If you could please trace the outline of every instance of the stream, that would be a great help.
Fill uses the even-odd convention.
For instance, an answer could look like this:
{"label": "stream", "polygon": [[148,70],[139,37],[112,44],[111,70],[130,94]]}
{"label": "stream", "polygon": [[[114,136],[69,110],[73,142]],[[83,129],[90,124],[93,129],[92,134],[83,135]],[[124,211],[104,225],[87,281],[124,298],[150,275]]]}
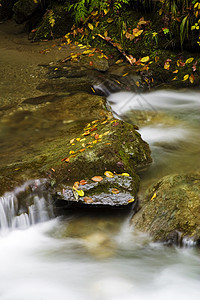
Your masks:
{"label": "stream", "polygon": [[[131,215],[119,213],[109,214],[94,213],[92,216],[85,213],[69,214],[65,216],[54,218],[53,213],[49,214],[44,204],[44,199],[39,195],[34,195],[35,204],[28,208],[32,213],[30,219],[25,212],[20,219],[16,219],[14,208],[16,204],[16,194],[20,191],[17,189],[13,192],[7,193],[1,198],[0,217],[1,221],[0,274],[0,295],[2,300],[17,300],[92,299],[120,299],[134,299],[138,300],[147,299],[188,299],[189,295],[193,299],[199,299],[200,261],[199,250],[188,245],[181,249],[174,247],[167,247],[157,243],[153,243],[149,236],[135,231],[130,224]],[[152,183],[162,176],[176,172],[195,170],[200,167],[199,155],[200,143],[198,136],[200,124],[199,113],[199,93],[188,91],[173,92],[169,91],[159,91],[137,96],[132,93],[118,93],[110,95],[108,99],[113,111],[118,117],[127,119],[134,124],[136,116],[140,115],[141,122],[140,131],[143,138],[151,145],[153,163],[149,170],[143,173],[140,193],[142,198],[144,190]],[[42,183],[38,181],[32,183],[33,185]],[[26,183],[21,189],[25,189]]]}
{"label": "stream", "polygon": [[[5,193],[0,199],[0,300],[85,300],[147,300],[166,300],[170,299],[185,300],[190,297],[194,300],[200,300],[200,254],[198,249],[189,244],[182,248],[167,247],[159,243],[153,243],[148,235],[136,231],[130,222],[132,216],[131,212],[97,213],[89,214],[85,212],[69,213],[64,216],[55,217],[52,208],[45,204],[52,199],[48,194],[43,195],[34,188],[43,184],[43,180],[37,179],[15,188],[12,192]],[[138,125],[143,139],[149,143],[152,151],[153,162],[148,171],[141,173],[141,186],[139,194],[142,198],[147,187],[165,175],[174,173],[194,171],[200,168],[199,152],[200,148],[199,132],[200,128],[200,91],[183,90],[174,91],[161,90],[141,95],[125,92],[108,95],[108,102],[116,116]],[[44,49],[44,45],[38,44],[32,45],[28,44],[26,35],[22,36],[13,33],[16,28],[9,24],[0,26],[1,52],[0,65],[3,69],[1,81],[1,102],[2,110],[12,108],[13,103],[21,103],[25,98],[40,96],[40,92],[34,89],[42,76],[42,68],[37,65],[45,61],[60,59],[62,53],[52,50],[49,57],[40,55],[39,51]],[[32,146],[43,140],[45,135],[54,142],[56,125],[60,120],[62,135],[68,121],[77,126],[74,120],[66,120],[59,110],[59,101],[49,105],[50,118],[43,114],[32,117],[23,112],[15,119],[12,112],[0,122],[0,137],[3,142],[1,160],[2,164],[20,160],[20,156],[27,155],[26,150],[31,156],[38,153]],[[27,209],[19,217],[16,212],[20,210],[19,193],[26,195]],[[29,195],[25,192],[31,183],[33,204],[29,205]],[[57,106],[57,118],[53,118]]]}

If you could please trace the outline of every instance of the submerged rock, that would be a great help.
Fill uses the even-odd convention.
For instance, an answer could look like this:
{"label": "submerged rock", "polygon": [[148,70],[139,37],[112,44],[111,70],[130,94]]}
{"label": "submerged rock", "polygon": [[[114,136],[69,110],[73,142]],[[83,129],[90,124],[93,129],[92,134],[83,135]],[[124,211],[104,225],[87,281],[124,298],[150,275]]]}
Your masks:
{"label": "submerged rock", "polygon": [[137,229],[150,233],[156,241],[163,241],[172,244],[180,245],[189,244],[199,244],[200,240],[200,221],[199,217],[200,213],[200,172],[191,174],[167,176],[162,179],[149,189],[143,202],[142,202],[140,211],[136,214],[134,216],[132,220]]}

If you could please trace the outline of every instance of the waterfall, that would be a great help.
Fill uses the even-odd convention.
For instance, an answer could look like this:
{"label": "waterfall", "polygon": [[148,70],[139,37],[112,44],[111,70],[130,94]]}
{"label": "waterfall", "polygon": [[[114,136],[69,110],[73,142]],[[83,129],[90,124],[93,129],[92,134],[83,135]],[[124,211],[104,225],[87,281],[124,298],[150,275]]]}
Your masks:
{"label": "waterfall", "polygon": [[14,191],[5,193],[0,199],[0,235],[6,235],[10,230],[17,229],[25,229],[37,223],[46,221],[53,217],[53,210],[51,204],[51,196],[45,188],[46,180],[34,180],[26,182],[22,187],[17,187]]}

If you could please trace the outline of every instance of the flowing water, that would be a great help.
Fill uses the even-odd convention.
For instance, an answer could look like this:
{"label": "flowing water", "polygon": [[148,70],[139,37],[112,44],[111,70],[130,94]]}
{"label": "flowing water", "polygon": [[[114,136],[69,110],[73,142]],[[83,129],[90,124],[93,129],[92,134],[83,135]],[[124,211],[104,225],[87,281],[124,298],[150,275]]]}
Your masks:
{"label": "flowing water", "polygon": [[[200,254],[198,249],[187,247],[181,249],[173,247],[169,248],[157,243],[153,243],[148,235],[136,232],[130,224],[131,215],[119,213],[101,215],[95,212],[92,216],[85,213],[69,214],[55,219],[47,206],[47,198],[33,189],[41,185],[40,181],[34,181],[5,194],[0,200],[0,222],[1,226],[0,245],[0,300],[52,300],[77,299],[118,300],[167,299],[199,299],[200,295],[199,285],[200,279]],[[140,131],[144,139],[149,142],[154,160],[153,164],[143,177],[141,190],[145,189],[149,184],[164,175],[175,172],[195,170],[200,167],[199,157],[200,143],[198,136],[200,126],[199,111],[199,93],[193,93],[186,91],[177,93],[168,91],[160,91],[139,96],[129,93],[120,93],[111,95],[107,98],[115,114],[122,118],[127,118],[134,123],[134,118],[141,112],[141,121]],[[27,211],[19,214],[19,192],[25,191],[31,185],[33,204],[27,207]]]}
{"label": "flowing water", "polygon": [[[67,215],[55,218],[51,206],[52,197],[42,188],[45,183],[45,179],[29,181],[9,192],[5,193],[0,199],[0,300],[7,300],[78,300],[82,299],[101,300],[154,300],[177,299],[184,300],[190,297],[194,300],[200,299],[200,251],[187,243],[187,247],[181,249],[173,247],[169,248],[157,243],[153,243],[149,236],[135,231],[134,227],[130,225],[131,214],[119,212],[102,214],[97,212],[90,214],[83,212],[73,213],[69,211]],[[199,130],[200,126],[200,93],[186,90],[177,92],[171,91],[159,91],[140,95],[132,93],[118,93],[110,95],[108,99],[113,111],[117,117],[127,119],[131,122],[139,125],[142,136],[151,146],[153,162],[149,170],[142,174],[141,197],[147,186],[166,174],[193,171],[200,168],[199,152],[200,148]],[[44,49],[44,45],[31,45],[27,43],[27,37],[13,34],[15,27],[1,24],[0,31],[0,37],[2,42],[0,46],[1,56],[0,62],[1,70],[1,101],[2,109],[8,109],[16,102],[22,102],[24,98],[41,95],[34,88],[41,79],[37,77],[38,70],[43,71],[36,65],[44,61],[49,62],[48,56],[41,58],[39,51]],[[46,115],[40,115],[36,119],[20,116],[19,120],[13,118],[11,112],[5,122],[0,124],[1,138],[4,146],[1,161],[11,162],[20,160],[20,155],[26,155],[27,148],[30,155],[35,155],[33,144],[36,145],[43,137],[37,137],[38,132],[41,128],[45,128],[45,134],[51,134],[49,129],[57,131]],[[54,56],[51,51],[50,59],[59,59]],[[42,116],[45,126],[41,125]],[[56,118],[54,124],[59,124]]]}

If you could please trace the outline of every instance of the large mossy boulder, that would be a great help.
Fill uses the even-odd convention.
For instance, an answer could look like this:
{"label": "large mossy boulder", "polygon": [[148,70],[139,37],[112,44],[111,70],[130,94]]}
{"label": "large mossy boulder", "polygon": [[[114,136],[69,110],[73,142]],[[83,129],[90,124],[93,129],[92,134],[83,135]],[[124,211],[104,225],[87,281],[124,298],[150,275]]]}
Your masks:
{"label": "large mossy boulder", "polygon": [[12,17],[13,13],[13,5],[18,1],[16,0],[0,0],[0,21],[4,21],[10,19]]}
{"label": "large mossy boulder", "polygon": [[[66,156],[63,160],[63,164],[56,169],[55,174],[55,178],[58,185],[58,189],[65,192],[59,193],[60,199],[68,202],[77,201],[87,204],[117,206],[128,205],[131,199],[135,199],[139,188],[139,177],[137,173],[140,169],[146,167],[151,161],[150,152],[148,144],[142,140],[140,135],[132,125],[110,118],[112,119],[106,119],[95,120],[87,125],[83,131],[77,136],[73,137],[66,148]],[[90,183],[82,188],[84,195],[76,198],[71,187],[75,181],[82,182],[84,179]],[[99,183],[92,184],[92,177],[103,178]],[[107,171],[113,174],[109,179],[104,178]],[[126,174],[129,179],[119,174]],[[88,203],[87,201],[88,196],[92,202]],[[86,200],[83,196],[86,196]]]}
{"label": "large mossy boulder", "polygon": [[145,199],[142,203],[140,211],[133,217],[133,222],[136,228],[142,231],[150,233],[156,241],[163,241],[172,244],[181,245],[189,243],[195,243],[199,244],[200,240],[200,172],[191,174],[167,176],[162,179],[154,185],[147,191]]}

